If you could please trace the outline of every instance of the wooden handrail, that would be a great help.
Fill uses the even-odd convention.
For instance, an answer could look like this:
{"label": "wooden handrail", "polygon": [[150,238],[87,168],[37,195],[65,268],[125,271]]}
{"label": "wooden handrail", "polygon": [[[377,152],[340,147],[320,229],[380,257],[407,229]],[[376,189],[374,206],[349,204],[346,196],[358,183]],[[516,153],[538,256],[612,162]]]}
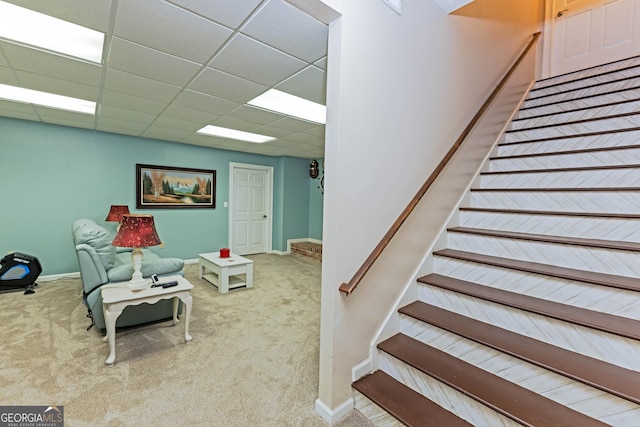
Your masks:
{"label": "wooden handrail", "polygon": [[527,54],[537,41],[541,33],[539,32],[533,34],[532,38],[524,50],[479,109],[452,146],[422,186],[368,257],[354,275],[349,282],[342,283],[339,288],[339,291],[344,293],[348,296],[354,291],[389,243],[399,230],[402,225],[414,210],[422,198],[457,151],[463,142],[488,108]]}

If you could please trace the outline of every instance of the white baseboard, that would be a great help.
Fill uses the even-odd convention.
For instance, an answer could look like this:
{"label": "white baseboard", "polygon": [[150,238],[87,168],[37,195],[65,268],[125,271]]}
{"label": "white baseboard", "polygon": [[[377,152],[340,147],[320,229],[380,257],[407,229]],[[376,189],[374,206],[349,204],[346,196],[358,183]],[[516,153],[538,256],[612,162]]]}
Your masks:
{"label": "white baseboard", "polygon": [[371,359],[367,359],[352,368],[352,382],[354,382],[368,374],[373,372],[372,364]]}
{"label": "white baseboard", "polygon": [[348,399],[340,405],[334,410],[332,410],[318,398],[315,403],[316,413],[322,417],[325,421],[331,425],[343,419],[353,410],[355,406],[353,398]]}
{"label": "white baseboard", "polygon": [[80,273],[78,272],[70,272],[72,273],[68,273],[49,275],[39,276],[36,280],[36,282],[45,282],[52,281],[65,278],[80,278]]}

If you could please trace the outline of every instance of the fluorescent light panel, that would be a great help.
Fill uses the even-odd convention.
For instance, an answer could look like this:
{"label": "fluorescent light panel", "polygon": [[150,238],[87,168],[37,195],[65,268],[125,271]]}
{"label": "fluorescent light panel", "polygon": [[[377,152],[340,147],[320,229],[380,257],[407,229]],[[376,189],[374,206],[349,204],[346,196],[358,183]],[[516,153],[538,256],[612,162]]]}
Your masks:
{"label": "fluorescent light panel", "polygon": [[0,99],[25,103],[34,104],[57,109],[77,112],[85,114],[95,114],[96,104],[95,102],[59,95],[2,84],[0,84]]}
{"label": "fluorescent light panel", "polygon": [[244,141],[256,143],[262,143],[274,140],[274,137],[267,136],[241,131],[210,125],[208,125],[196,132],[198,133]]}
{"label": "fluorescent light panel", "polygon": [[5,2],[0,1],[0,37],[17,42],[98,63],[102,63],[102,53],[104,38],[104,34],[100,32],[75,24]]}
{"label": "fluorescent light panel", "polygon": [[312,122],[322,124],[326,123],[326,106],[274,89],[271,89],[247,103],[250,105]]}

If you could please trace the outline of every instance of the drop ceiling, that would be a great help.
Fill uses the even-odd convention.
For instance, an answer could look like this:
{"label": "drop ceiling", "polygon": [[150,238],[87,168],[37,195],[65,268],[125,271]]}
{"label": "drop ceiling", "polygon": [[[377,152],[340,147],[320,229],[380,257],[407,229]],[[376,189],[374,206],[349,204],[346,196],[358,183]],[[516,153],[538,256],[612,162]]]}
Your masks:
{"label": "drop ceiling", "polygon": [[[324,126],[246,105],[249,100],[273,88],[325,105],[328,26],[285,0],[12,0],[8,2],[106,33],[103,64],[96,64],[58,55],[0,39],[0,83],[89,100],[97,102],[97,112],[95,116],[0,100],[0,116],[203,146],[265,155],[319,158],[324,156]],[[208,124],[276,137],[274,141],[258,144],[197,134],[197,130]]]}

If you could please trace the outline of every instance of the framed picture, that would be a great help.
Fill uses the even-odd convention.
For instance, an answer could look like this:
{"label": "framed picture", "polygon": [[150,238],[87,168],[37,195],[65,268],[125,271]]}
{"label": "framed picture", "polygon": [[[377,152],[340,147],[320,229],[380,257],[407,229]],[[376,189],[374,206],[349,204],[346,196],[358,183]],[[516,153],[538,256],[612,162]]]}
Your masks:
{"label": "framed picture", "polygon": [[136,164],[136,205],[137,209],[180,208],[215,208],[216,170],[210,170]]}

